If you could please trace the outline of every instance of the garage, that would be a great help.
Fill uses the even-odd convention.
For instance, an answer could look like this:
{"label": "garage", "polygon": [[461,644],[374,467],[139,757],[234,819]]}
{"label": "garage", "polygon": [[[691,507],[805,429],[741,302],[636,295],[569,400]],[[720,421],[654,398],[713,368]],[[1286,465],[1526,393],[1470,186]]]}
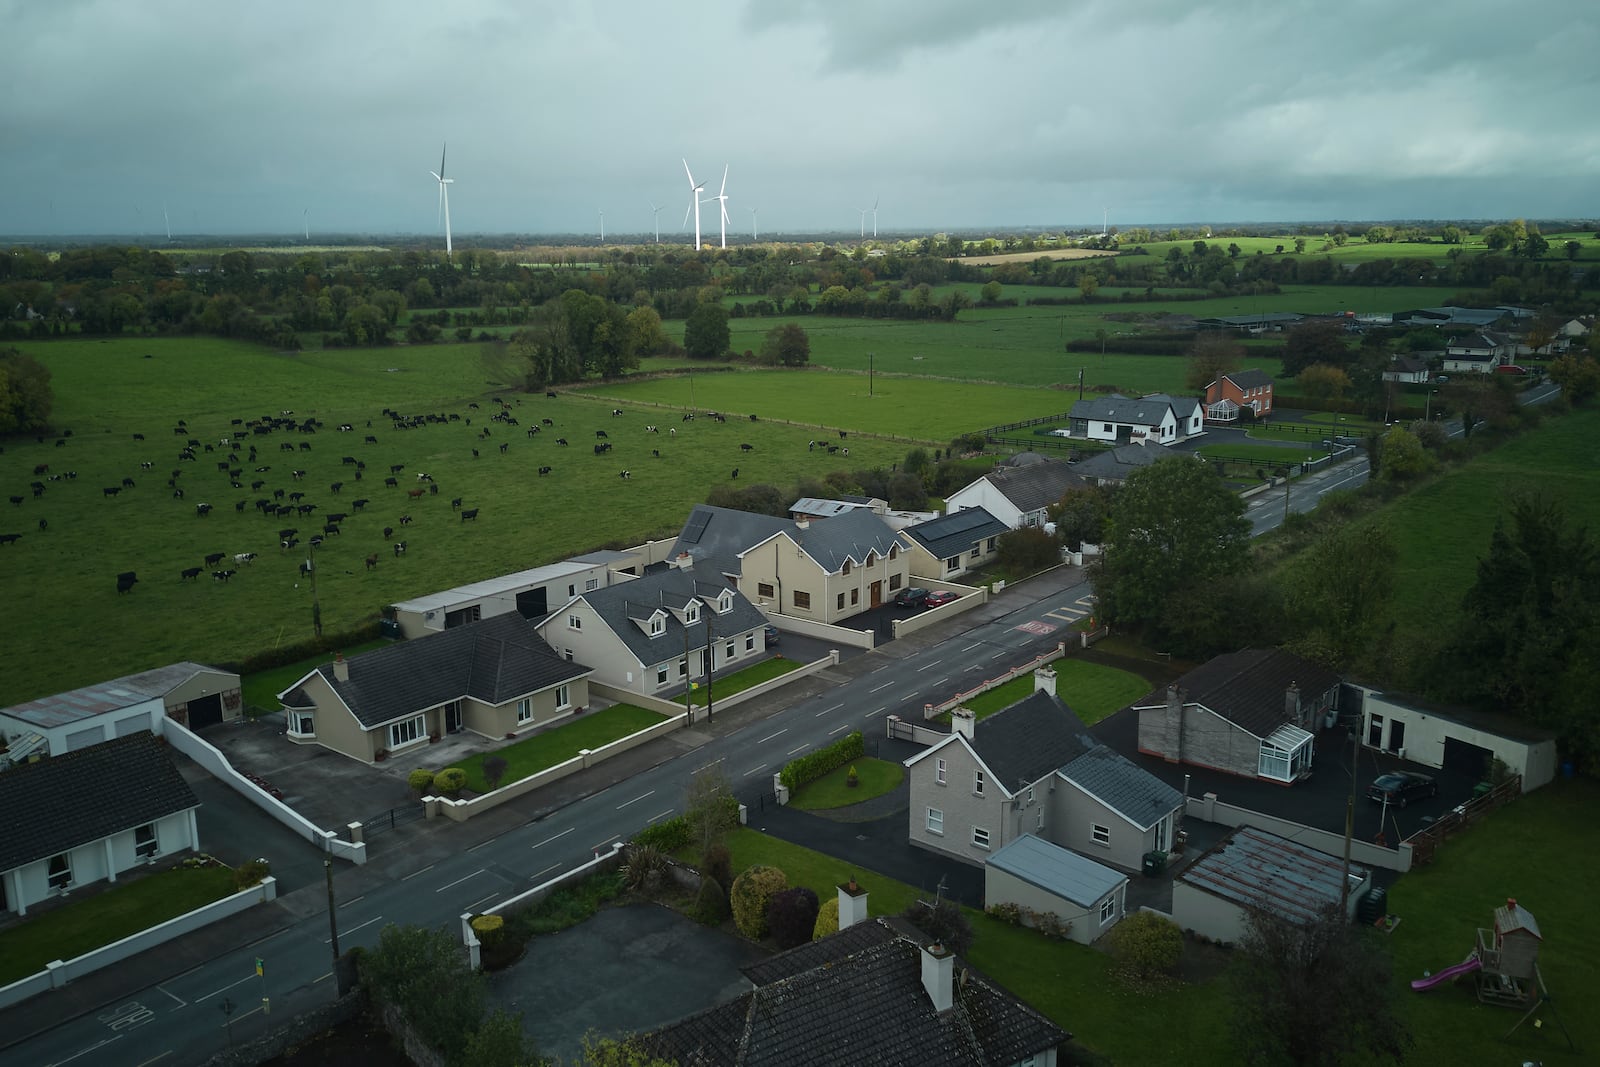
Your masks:
{"label": "garage", "polygon": [[1442,764],[1443,768],[1481,779],[1486,776],[1493,754],[1491,750],[1454,737],[1446,737],[1444,741]]}
{"label": "garage", "polygon": [[1496,759],[1511,773],[1520,776],[1523,793],[1539,787],[1554,779],[1558,758],[1554,733],[1510,716],[1450,706],[1364,689],[1360,735],[1367,747],[1393,753],[1408,762],[1449,771],[1468,779],[1487,780]]}
{"label": "garage", "polygon": [[222,702],[221,693],[191,699],[188,703],[188,724],[192,730],[199,730],[222,722]]}

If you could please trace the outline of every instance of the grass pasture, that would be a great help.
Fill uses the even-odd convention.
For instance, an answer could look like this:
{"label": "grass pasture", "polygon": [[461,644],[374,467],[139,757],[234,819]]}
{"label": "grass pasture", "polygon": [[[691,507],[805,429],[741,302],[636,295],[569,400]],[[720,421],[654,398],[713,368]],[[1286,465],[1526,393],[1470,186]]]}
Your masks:
{"label": "grass pasture", "polygon": [[[57,396],[55,425],[73,430],[62,448],[50,438],[6,440],[0,454],[0,488],[24,503],[1,503],[0,533],[20,532],[18,542],[0,546],[0,591],[9,607],[1,632],[0,706],[190,657],[212,663],[313,636],[311,584],[297,573],[307,539],[330,512],[350,513],[318,552],[318,596],[327,633],[372,620],[385,604],[552,561],[611,542],[674,534],[692,506],[739,467],[741,480],[789,486],[801,475],[888,465],[902,459],[907,445],[851,437],[852,456],[807,451],[814,432],[772,420],[681,423],[668,411],[609,416],[611,404],[564,393],[513,397],[520,427],[488,422],[489,397],[502,392],[475,344],[286,354],[206,338],[26,343],[21,348],[50,367]],[[253,439],[258,457],[239,454],[242,490],[216,467],[228,451],[199,452],[197,462],[179,462],[178,449],[190,438],[214,445],[233,430],[231,420],[290,412],[323,420],[318,434],[279,432]],[[942,384],[938,402],[923,412],[926,432],[941,439],[978,424],[928,412],[961,412],[961,386]],[[274,491],[303,492],[318,509],[311,517],[265,518],[251,505]],[[221,551],[237,572],[231,581],[180,580],[180,572]],[[396,432],[381,411],[457,413],[463,420]],[[441,492],[410,499],[417,473],[431,473]],[[783,374],[770,374],[770,405],[762,410],[783,412]],[[117,595],[116,574],[135,570],[141,581],[126,595]],[[599,457],[592,450],[596,429],[606,431],[615,451]],[[277,531],[299,529],[302,546],[281,551]],[[477,522],[463,522],[449,504],[481,509]],[[404,464],[398,488],[385,488],[390,464]],[[525,431],[543,416],[556,423],[531,439]],[[253,551],[259,558],[236,568],[230,556]],[[362,482],[343,455],[367,464]],[[165,485],[176,469],[183,500]],[[396,558],[390,543],[404,539],[409,552]],[[28,483],[40,480],[46,492],[34,499]],[[136,482],[113,498],[102,489]],[[195,505],[210,502],[210,515],[196,517]],[[644,424],[661,422],[661,434],[646,434]]]}

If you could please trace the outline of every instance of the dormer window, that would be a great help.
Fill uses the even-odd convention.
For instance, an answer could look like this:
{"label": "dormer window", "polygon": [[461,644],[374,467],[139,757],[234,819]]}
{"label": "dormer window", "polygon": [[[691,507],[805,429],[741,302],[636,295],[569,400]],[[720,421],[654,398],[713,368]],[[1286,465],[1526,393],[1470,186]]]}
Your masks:
{"label": "dormer window", "polygon": [[650,618],[649,632],[652,637],[664,634],[666,629],[664,616],[658,613]]}
{"label": "dormer window", "polygon": [[843,563],[841,573],[842,575],[847,576],[851,573],[852,567],[850,559],[846,559]]}
{"label": "dormer window", "polygon": [[689,603],[685,609],[685,619],[687,623],[696,623],[699,619],[699,604],[696,600]]}
{"label": "dormer window", "polygon": [[732,610],[733,604],[733,599],[731,591],[725,590],[718,597],[717,609],[719,613],[726,613]]}

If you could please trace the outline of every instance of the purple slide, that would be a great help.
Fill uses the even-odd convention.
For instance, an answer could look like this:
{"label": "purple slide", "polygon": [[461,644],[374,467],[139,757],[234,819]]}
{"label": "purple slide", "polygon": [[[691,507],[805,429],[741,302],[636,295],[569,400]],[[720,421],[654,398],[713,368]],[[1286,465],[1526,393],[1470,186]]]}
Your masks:
{"label": "purple slide", "polygon": [[1474,953],[1461,963],[1439,971],[1429,976],[1411,981],[1411,988],[1415,991],[1425,991],[1481,968],[1481,962]]}

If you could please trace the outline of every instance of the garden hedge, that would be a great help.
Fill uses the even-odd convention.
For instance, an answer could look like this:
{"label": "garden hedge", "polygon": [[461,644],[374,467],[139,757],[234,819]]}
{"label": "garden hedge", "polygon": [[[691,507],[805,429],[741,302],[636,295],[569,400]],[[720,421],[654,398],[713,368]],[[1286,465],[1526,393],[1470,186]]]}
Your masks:
{"label": "garden hedge", "polygon": [[773,897],[788,887],[787,877],[781,869],[762,865],[755,865],[748,868],[735,879],[729,901],[736,926],[746,936],[754,940],[764,938],[768,931],[768,908]]}
{"label": "garden hedge", "polygon": [[864,737],[860,731],[854,731],[828,746],[797,758],[785,765],[780,773],[780,780],[791,792],[864,755]]}

